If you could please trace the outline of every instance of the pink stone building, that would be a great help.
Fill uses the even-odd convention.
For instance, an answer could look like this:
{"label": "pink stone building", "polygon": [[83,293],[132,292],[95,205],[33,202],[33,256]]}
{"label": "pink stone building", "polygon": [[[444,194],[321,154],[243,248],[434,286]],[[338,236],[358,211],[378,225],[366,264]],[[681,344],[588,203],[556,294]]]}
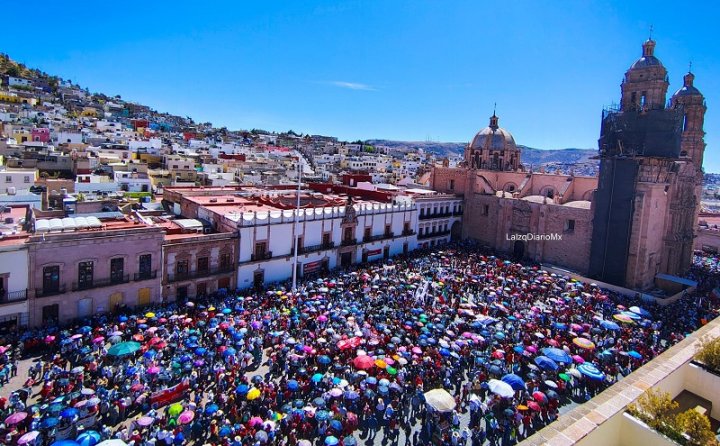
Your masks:
{"label": "pink stone building", "polygon": [[79,219],[66,218],[35,221],[35,233],[29,237],[27,242],[29,265],[29,326],[38,326],[54,323],[63,323],[100,313],[113,311],[122,306],[139,307],[161,302],[161,250],[164,233],[161,227],[153,227],[128,219],[104,222],[98,227],[82,227],[86,222]]}
{"label": "pink stone building", "polygon": [[431,187],[439,192],[454,193],[464,197],[465,205],[462,235],[514,256],[563,266],[606,282],[643,290],[653,287],[658,273],[680,275],[690,266],[702,178],[702,161],[705,147],[703,125],[706,107],[703,96],[694,85],[694,74],[685,75],[683,85],[666,104],[666,94],[669,84],[666,70],[654,55],[655,41],[649,40],[643,44],[642,57],[626,72],[621,87],[621,104],[618,109],[604,111],[599,144],[601,164],[599,178],[525,171],[520,164],[520,152],[511,133],[499,127],[499,118],[493,113],[488,127],[479,131],[465,149],[465,160],[459,168],[435,166],[431,175]]}

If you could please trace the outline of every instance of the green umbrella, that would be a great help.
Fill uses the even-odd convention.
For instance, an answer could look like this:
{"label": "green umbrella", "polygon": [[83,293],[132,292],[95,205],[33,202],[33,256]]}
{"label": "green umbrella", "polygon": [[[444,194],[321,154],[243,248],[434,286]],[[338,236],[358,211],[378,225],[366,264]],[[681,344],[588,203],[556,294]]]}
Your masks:
{"label": "green umbrella", "polygon": [[174,417],[178,415],[182,412],[183,412],[183,408],[182,404],[178,403],[176,403],[168,407],[168,414],[172,417]]}
{"label": "green umbrella", "polygon": [[387,373],[391,375],[395,375],[397,374],[397,370],[395,368],[388,366],[386,369]]}
{"label": "green umbrella", "polygon": [[569,375],[568,375],[564,373],[561,373],[557,376],[559,376],[559,378],[565,381],[569,381],[570,379]]}
{"label": "green umbrella", "polygon": [[113,346],[108,350],[107,355],[112,356],[123,356],[131,354],[137,351],[141,348],[141,344],[137,342],[123,342],[117,344]]}

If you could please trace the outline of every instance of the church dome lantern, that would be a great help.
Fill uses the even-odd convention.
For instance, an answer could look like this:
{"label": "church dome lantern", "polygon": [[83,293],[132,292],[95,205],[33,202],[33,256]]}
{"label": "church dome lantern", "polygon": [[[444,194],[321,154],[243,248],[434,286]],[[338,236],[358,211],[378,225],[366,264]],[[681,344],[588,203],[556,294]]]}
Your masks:
{"label": "church dome lantern", "polygon": [[468,146],[467,155],[467,165],[474,169],[505,170],[516,170],[519,165],[519,150],[511,133],[503,128],[499,127],[499,117],[493,112],[488,126],[478,132]]}

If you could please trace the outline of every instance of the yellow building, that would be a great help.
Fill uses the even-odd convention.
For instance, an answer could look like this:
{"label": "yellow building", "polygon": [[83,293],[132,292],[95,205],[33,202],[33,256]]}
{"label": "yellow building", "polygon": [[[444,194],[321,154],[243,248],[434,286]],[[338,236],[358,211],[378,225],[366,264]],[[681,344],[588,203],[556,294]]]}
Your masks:
{"label": "yellow building", "polygon": [[29,98],[18,96],[17,94],[4,91],[0,91],[0,101],[21,104],[25,103],[31,105],[36,105],[37,99],[33,98]]}

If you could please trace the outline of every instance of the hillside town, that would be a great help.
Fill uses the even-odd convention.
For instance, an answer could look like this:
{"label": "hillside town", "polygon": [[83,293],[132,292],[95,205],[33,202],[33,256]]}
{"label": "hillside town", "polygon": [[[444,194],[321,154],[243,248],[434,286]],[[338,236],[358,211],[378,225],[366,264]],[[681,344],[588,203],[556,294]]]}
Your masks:
{"label": "hillside town", "polygon": [[[0,443],[21,446],[249,446],[460,445],[569,444],[621,423],[629,397],[577,426],[577,413],[623,396],[616,389],[625,385],[636,399],[646,389],[669,387],[661,381],[671,375],[691,383],[688,354],[702,331],[720,337],[720,218],[709,205],[702,208],[705,102],[691,71],[668,100],[669,77],[650,38],[641,43],[642,56],[624,73],[620,104],[603,110],[597,155],[567,151],[567,160],[527,165],[522,149],[495,111],[459,154],[446,156],[433,150],[286,131],[228,130],[99,93],[0,56]],[[680,397],[684,417],[706,424],[678,436],[713,438],[709,390],[683,384],[697,393]],[[704,197],[717,199],[715,177],[708,177]],[[587,444],[639,444],[608,441]]]}

